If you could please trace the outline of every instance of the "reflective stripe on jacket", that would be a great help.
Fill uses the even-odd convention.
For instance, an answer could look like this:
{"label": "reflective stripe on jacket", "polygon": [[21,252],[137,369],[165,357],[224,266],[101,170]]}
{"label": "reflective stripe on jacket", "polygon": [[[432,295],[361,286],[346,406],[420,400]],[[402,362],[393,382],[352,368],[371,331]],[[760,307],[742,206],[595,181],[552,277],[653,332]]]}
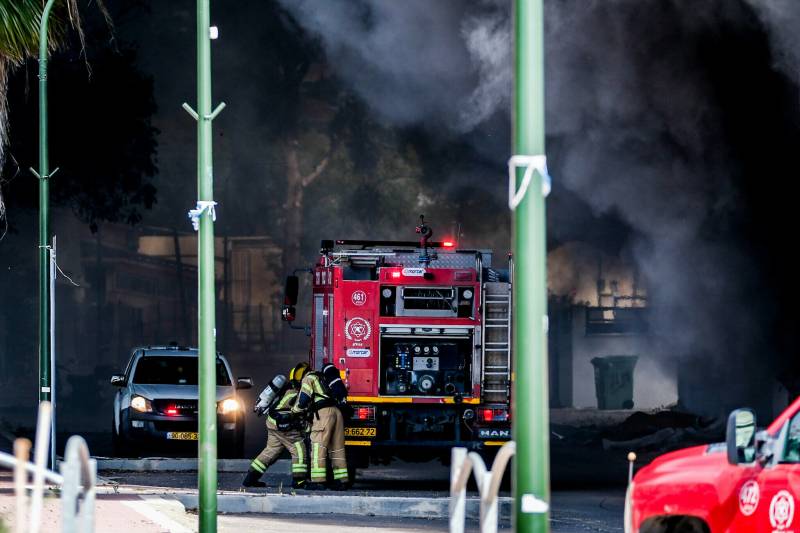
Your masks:
{"label": "reflective stripe on jacket", "polygon": [[331,398],[326,394],[325,389],[320,380],[320,376],[317,373],[313,372],[306,375],[303,379],[297,401],[292,408],[292,412],[296,413],[306,411],[312,402],[315,404],[326,405],[330,404]]}

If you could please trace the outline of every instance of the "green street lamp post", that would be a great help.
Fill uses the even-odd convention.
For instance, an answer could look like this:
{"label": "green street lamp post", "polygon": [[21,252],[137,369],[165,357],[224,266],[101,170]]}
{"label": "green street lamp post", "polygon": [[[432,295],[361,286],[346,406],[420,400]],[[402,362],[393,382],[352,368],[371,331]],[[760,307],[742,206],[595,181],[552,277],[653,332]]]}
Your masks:
{"label": "green street lamp post", "polygon": [[515,365],[513,388],[514,438],[517,444],[513,476],[513,487],[515,502],[515,530],[520,533],[549,532],[549,434],[547,346],[546,233],[545,201],[550,185],[545,159],[544,46],[543,0],[515,0],[514,23],[516,49],[513,141],[515,154],[510,161],[510,206],[513,210],[514,228],[513,244],[515,264],[513,342]]}
{"label": "green street lamp post", "polygon": [[50,320],[49,247],[50,232],[49,227],[49,179],[58,169],[51,174],[49,168],[48,141],[48,105],[47,82],[48,42],[48,21],[55,0],[48,0],[44,7],[40,23],[39,42],[39,171],[30,170],[39,179],[39,234],[38,257],[39,340],[39,370],[38,393],[39,401],[49,401],[51,397],[50,351],[50,334],[49,330]]}
{"label": "green street lamp post", "polygon": [[199,411],[198,473],[199,509],[199,532],[212,533],[216,531],[217,497],[217,436],[216,365],[215,290],[214,234],[215,206],[213,193],[212,121],[225,106],[222,102],[215,110],[211,111],[211,59],[210,40],[216,38],[217,29],[210,26],[210,9],[209,0],[197,0],[197,112],[184,102],[183,107],[197,122],[198,145],[197,160],[198,199],[196,208],[189,213],[198,235],[198,283]]}

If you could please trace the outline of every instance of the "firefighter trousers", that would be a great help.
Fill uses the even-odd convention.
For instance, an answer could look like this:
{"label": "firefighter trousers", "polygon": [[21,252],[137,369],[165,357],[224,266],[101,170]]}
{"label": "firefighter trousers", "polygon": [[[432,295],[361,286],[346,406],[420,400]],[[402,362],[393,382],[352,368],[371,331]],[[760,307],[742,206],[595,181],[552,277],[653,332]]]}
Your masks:
{"label": "firefighter trousers", "polygon": [[266,446],[251,463],[250,469],[258,472],[262,474],[280,457],[284,449],[288,450],[291,456],[292,470],[293,479],[305,479],[307,472],[305,446],[303,434],[300,430],[293,429],[284,431],[280,431],[271,424],[267,424],[268,437]]}
{"label": "firefighter trousers", "polygon": [[330,456],[333,479],[348,482],[348,472],[346,460],[344,437],[344,422],[342,414],[338,407],[324,407],[314,414],[310,433],[311,477],[312,482],[324,483],[326,479],[327,460]]}

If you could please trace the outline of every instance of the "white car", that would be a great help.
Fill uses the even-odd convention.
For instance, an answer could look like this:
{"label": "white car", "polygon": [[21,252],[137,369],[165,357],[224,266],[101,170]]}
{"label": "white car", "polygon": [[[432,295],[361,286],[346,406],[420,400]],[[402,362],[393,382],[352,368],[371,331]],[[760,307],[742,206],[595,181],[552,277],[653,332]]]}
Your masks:
{"label": "white car", "polygon": [[[161,347],[142,347],[134,349],[124,373],[111,376],[111,384],[119,388],[114,398],[112,437],[116,456],[141,455],[150,445],[194,441],[198,440],[198,349],[173,346]],[[237,395],[237,390],[252,388],[251,378],[238,378],[234,384],[230,364],[220,353],[216,365],[218,433],[218,452],[221,457],[242,457],[244,438],[244,407]]]}

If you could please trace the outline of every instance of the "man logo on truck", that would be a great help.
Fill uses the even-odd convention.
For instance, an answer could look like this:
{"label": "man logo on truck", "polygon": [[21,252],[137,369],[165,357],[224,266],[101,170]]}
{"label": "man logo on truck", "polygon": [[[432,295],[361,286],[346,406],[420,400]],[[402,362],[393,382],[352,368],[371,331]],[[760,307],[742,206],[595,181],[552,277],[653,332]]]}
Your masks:
{"label": "man logo on truck", "polygon": [[787,490],[781,490],[774,496],[770,505],[770,521],[773,528],[778,532],[785,532],[792,524],[794,515],[795,505],[793,496]]}

